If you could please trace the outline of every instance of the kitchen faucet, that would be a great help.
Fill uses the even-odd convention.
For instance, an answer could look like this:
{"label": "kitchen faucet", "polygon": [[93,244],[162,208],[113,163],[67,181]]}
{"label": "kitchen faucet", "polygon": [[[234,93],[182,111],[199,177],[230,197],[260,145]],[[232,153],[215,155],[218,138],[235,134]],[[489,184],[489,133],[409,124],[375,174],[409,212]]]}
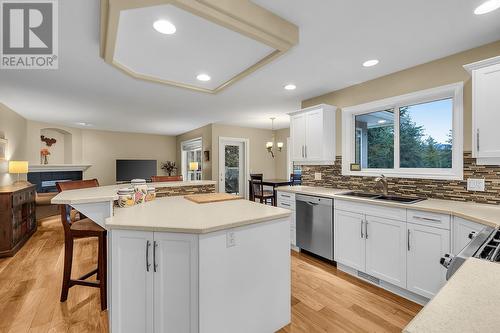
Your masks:
{"label": "kitchen faucet", "polygon": [[388,181],[386,177],[382,174],[381,176],[376,178],[375,180],[376,184],[376,187],[382,187],[383,191],[383,195],[387,196],[388,194]]}

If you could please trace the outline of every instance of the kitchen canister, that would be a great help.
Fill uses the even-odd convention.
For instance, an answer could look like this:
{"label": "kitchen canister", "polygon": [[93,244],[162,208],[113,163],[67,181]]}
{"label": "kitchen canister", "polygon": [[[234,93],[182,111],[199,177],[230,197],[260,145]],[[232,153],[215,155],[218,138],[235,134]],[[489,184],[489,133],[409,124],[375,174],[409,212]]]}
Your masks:
{"label": "kitchen canister", "polygon": [[134,206],[135,204],[135,199],[134,192],[135,192],[133,188],[122,188],[118,190],[118,206],[122,208]]}
{"label": "kitchen canister", "polygon": [[146,183],[146,180],[142,179],[134,179],[130,182],[133,187],[134,191],[134,199],[136,204],[140,204],[144,202],[147,194],[148,187]]}
{"label": "kitchen canister", "polygon": [[155,187],[149,186],[147,189],[147,193],[145,199],[146,202],[154,200],[156,197],[156,192]]}

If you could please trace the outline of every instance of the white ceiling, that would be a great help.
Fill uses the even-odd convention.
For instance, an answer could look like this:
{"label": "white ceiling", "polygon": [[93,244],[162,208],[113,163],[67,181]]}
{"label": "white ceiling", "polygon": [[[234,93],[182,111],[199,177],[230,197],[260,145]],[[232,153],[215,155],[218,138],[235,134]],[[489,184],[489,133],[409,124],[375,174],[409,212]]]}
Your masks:
{"label": "white ceiling", "polygon": [[[168,134],[178,134],[212,122],[221,122],[238,125],[270,128],[269,116],[277,116],[276,127],[287,126],[288,120],[284,113],[297,109],[301,100],[368,80],[500,39],[500,10],[481,16],[475,16],[472,11],[483,0],[376,0],[258,0],[254,1],[299,26],[300,30],[300,43],[282,57],[216,95],[211,95],[134,79],[105,63],[99,56],[99,0],[59,1],[60,23],[60,69],[54,71],[16,70],[0,70],[0,101],[30,119],[70,125],[80,122],[92,123],[94,128],[127,131]],[[368,69],[361,66],[362,61],[372,58],[380,59],[380,65]],[[283,84],[293,82],[299,87],[293,92],[283,91]]]}
{"label": "white ceiling", "polygon": [[[203,88],[214,89],[221,85],[274,51],[271,47],[185,11],[173,5],[162,5],[121,11],[120,16],[114,60],[135,72],[161,79],[188,84]],[[152,28],[152,23],[160,19],[167,20],[175,25],[177,29],[176,33],[172,35],[162,35]],[[196,76],[201,73],[205,73],[211,76],[211,80],[207,82],[197,81]]]}

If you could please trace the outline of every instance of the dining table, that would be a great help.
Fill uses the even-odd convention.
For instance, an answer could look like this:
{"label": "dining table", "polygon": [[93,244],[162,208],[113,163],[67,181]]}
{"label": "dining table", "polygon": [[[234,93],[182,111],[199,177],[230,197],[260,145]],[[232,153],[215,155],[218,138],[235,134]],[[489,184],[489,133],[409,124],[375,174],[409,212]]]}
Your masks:
{"label": "dining table", "polygon": [[[265,186],[269,186],[273,188],[273,194],[274,198],[273,203],[274,206],[277,206],[277,193],[276,188],[280,186],[288,186],[292,184],[292,182],[288,179],[263,179],[261,183]],[[254,201],[254,199],[251,180],[249,180],[249,187],[251,191],[250,196],[251,200]]]}

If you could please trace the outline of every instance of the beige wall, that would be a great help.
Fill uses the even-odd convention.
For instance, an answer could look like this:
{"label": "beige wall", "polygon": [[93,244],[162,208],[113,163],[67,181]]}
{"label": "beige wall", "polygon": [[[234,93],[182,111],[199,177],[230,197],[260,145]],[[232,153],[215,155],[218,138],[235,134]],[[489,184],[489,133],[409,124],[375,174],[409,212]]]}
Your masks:
{"label": "beige wall", "polygon": [[82,130],[82,140],[83,162],[93,165],[85,173],[85,178],[98,178],[100,183],[104,185],[114,184],[116,179],[115,162],[116,159],[156,159],[158,162],[158,175],[164,174],[160,167],[161,163],[168,160],[175,161],[176,155],[176,142],[175,137],[171,136],[129,133],[92,130]]}
{"label": "beige wall", "polygon": [[[334,105],[340,108],[364,103],[385,98],[404,94],[461,81],[465,83],[464,90],[464,151],[471,151],[472,129],[471,121],[472,117],[471,104],[471,76],[463,69],[463,65],[484,59],[500,55],[500,41],[496,42],[486,45],[398,72],[376,79],[304,101],[301,106],[306,107],[322,103]],[[341,156],[341,142],[342,138],[341,129],[341,113],[340,109],[337,113],[337,129],[336,133],[337,155]]]}
{"label": "beige wall", "polygon": [[[25,119],[4,105],[0,103],[0,138],[6,139],[8,140],[6,152],[6,159],[0,162],[0,186],[10,185],[13,181],[17,180],[17,175],[10,175],[8,172],[8,160],[26,160],[26,144],[27,122]],[[26,175],[21,175],[21,179],[26,179]]]}
{"label": "beige wall", "polygon": [[212,180],[212,160],[213,156],[212,151],[212,124],[210,124],[197,129],[196,129],[180,135],[176,137],[176,148],[177,152],[176,156],[176,160],[178,164],[178,174],[182,174],[181,169],[181,151],[180,147],[182,142],[201,137],[202,139],[202,151],[209,151],[210,157],[210,161],[205,161],[202,155],[202,176],[203,180]]}

